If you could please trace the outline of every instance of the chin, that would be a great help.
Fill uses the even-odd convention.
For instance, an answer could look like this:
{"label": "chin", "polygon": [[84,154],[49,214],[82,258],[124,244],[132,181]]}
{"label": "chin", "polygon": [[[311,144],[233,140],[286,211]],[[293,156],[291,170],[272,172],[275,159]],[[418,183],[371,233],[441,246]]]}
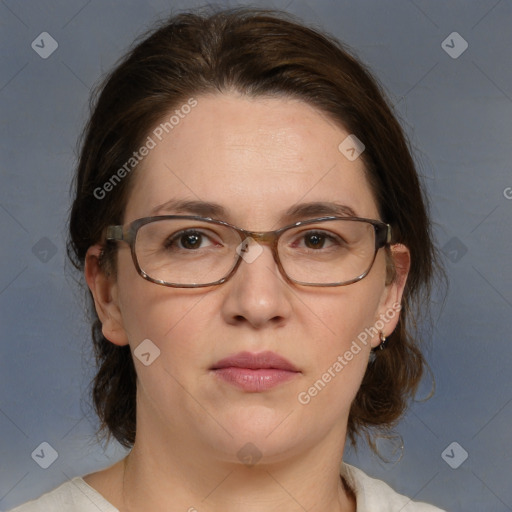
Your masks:
{"label": "chin", "polygon": [[298,414],[292,412],[293,408],[272,408],[261,406],[250,406],[242,409],[238,408],[225,414],[221,414],[217,416],[219,423],[225,427],[229,434],[221,429],[216,429],[214,439],[212,435],[212,429],[204,433],[209,437],[207,443],[215,449],[221,452],[220,456],[224,461],[248,464],[246,460],[261,458],[263,462],[271,463],[280,461],[306,442],[308,435],[300,425]]}

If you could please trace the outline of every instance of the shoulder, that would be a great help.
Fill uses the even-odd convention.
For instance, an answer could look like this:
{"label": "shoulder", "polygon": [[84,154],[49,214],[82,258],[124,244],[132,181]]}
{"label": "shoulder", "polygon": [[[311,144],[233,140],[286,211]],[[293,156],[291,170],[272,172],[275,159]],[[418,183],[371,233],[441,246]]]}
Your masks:
{"label": "shoulder", "polygon": [[103,512],[120,512],[91,487],[80,477],[76,477],[71,480],[64,483],[55,489],[43,495],[37,499],[30,501],[11,510],[10,512],[96,512],[99,510]]}
{"label": "shoulder", "polygon": [[376,511],[383,512],[443,512],[442,510],[432,505],[421,502],[412,501],[410,498],[397,493],[388,485],[384,482],[380,480],[372,478],[359,469],[347,464],[342,465],[341,473],[356,495],[357,507],[357,512],[372,512]]}

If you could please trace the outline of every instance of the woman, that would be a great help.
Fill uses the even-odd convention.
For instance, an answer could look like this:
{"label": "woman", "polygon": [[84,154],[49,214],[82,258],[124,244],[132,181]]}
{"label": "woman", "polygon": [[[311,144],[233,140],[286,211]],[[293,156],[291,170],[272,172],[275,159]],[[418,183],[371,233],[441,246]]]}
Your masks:
{"label": "woman", "polygon": [[15,510],[226,511],[432,511],[440,509],[411,501],[341,460],[346,441],[395,425],[420,381],[424,360],[410,331],[411,311],[427,295],[436,266],[428,216],[415,168],[403,134],[373,77],[339,43],[276,12],[243,9],[203,14],[191,13],[175,16],[137,45],[104,82],[84,135],[70,221],[70,256],[85,276],[96,309],[93,337],[99,365],[92,392],[103,431],[131,450],[126,458],[110,467],[66,483],[54,491]]}

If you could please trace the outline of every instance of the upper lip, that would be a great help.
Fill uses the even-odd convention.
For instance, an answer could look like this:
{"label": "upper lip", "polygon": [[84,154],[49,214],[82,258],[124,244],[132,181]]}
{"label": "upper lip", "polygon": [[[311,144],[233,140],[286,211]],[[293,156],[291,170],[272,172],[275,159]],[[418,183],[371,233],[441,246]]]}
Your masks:
{"label": "upper lip", "polygon": [[220,360],[210,368],[213,370],[231,367],[254,369],[277,369],[298,372],[299,370],[290,362],[283,357],[271,351],[267,351],[256,354],[248,352],[241,352],[230,356]]}

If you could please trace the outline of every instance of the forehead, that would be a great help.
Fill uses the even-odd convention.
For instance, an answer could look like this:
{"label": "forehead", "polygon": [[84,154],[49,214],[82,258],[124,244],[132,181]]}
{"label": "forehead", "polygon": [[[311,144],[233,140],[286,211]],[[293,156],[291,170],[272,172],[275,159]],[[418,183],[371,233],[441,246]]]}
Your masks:
{"label": "forehead", "polygon": [[142,160],[133,177],[134,183],[126,208],[125,222],[156,213],[173,213],[172,208],[162,212],[158,207],[169,202],[203,201],[217,204],[223,207],[224,219],[252,229],[265,229],[279,221],[284,212],[301,203],[328,202],[349,206],[358,216],[377,218],[377,208],[366,175],[362,159],[349,160],[338,147],[350,134],[327,116],[302,101],[286,98],[249,98],[229,93],[194,97],[196,104],[191,108],[176,107],[164,116],[148,135],[149,146],[153,146]]}

